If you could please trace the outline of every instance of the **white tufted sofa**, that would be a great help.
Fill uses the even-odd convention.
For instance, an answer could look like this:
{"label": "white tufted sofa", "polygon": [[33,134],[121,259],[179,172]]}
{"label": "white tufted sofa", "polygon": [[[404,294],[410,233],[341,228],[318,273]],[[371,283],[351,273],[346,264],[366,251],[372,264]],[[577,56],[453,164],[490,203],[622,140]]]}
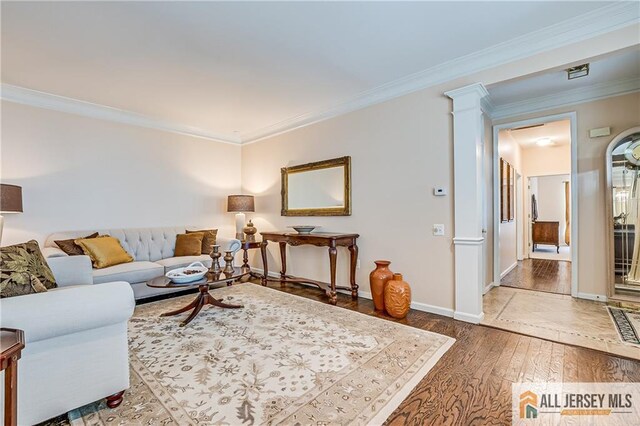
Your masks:
{"label": "white tufted sofa", "polygon": [[[160,227],[153,228],[112,229],[62,232],[52,234],[45,240],[43,252],[46,258],[59,257],[68,257],[53,241],[82,237],[98,231],[100,235],[107,234],[118,239],[126,251],[134,258],[134,262],[117,265],[101,269],[93,269],[91,273],[95,284],[117,281],[125,281],[131,284],[136,300],[182,290],[153,288],[146,286],[146,281],[165,274],[169,270],[185,266],[195,261],[200,261],[209,267],[212,259],[207,255],[173,257],[176,240],[176,235],[184,233],[186,229],[204,229],[200,227]],[[228,239],[218,236],[217,242],[221,247],[221,251],[227,250],[233,243],[236,252],[239,247],[238,240]]]}

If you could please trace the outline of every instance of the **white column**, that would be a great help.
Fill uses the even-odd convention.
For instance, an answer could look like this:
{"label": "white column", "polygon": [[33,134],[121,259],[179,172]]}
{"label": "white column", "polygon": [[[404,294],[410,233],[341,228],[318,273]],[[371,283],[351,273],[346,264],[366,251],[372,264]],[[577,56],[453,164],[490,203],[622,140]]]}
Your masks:
{"label": "white column", "polygon": [[455,255],[455,297],[454,318],[460,320],[477,324],[483,319],[482,298],[484,284],[483,273],[484,269],[482,224],[483,206],[482,194],[483,176],[482,154],[483,146],[483,120],[481,108],[481,99],[489,94],[482,84],[477,83],[444,93],[453,100],[453,110],[454,124],[453,129],[454,151],[454,221],[455,235],[454,239]]}

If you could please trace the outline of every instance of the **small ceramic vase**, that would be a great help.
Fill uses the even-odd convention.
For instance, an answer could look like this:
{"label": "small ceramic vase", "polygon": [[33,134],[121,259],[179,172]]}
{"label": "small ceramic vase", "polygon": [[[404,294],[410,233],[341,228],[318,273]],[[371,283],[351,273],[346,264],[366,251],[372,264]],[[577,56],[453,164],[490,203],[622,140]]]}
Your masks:
{"label": "small ceramic vase", "polygon": [[244,234],[246,234],[246,241],[250,241],[251,242],[255,241],[255,235],[257,232],[257,228],[255,228],[251,220],[247,223],[247,224],[243,229]]}
{"label": "small ceramic vase", "polygon": [[233,266],[233,262],[234,258],[232,252],[233,251],[226,251],[224,256],[225,266],[223,272],[223,273],[228,274],[232,274],[234,271]]}
{"label": "small ceramic vase", "polygon": [[376,269],[371,272],[369,277],[370,281],[371,292],[374,304],[376,310],[384,311],[384,289],[388,281],[393,277],[393,273],[389,269],[390,261],[382,260],[373,261],[376,265]]}
{"label": "small ceramic vase", "polygon": [[403,318],[406,316],[410,308],[411,298],[411,289],[408,283],[403,280],[402,274],[395,273],[390,281],[388,281],[384,291],[384,302],[387,313],[391,316],[398,319]]}
{"label": "small ceramic vase", "polygon": [[211,255],[210,255],[212,259],[212,265],[209,271],[216,274],[222,271],[219,261],[221,254],[219,251],[220,246],[218,245],[214,245],[213,248]]}

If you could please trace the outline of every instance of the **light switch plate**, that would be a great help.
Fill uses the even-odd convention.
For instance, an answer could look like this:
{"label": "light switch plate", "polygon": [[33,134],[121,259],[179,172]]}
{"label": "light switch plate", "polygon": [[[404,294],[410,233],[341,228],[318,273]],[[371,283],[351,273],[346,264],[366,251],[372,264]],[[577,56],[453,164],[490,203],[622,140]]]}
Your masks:
{"label": "light switch plate", "polygon": [[434,224],[433,227],[433,235],[436,236],[444,236],[445,232],[444,228],[444,224]]}

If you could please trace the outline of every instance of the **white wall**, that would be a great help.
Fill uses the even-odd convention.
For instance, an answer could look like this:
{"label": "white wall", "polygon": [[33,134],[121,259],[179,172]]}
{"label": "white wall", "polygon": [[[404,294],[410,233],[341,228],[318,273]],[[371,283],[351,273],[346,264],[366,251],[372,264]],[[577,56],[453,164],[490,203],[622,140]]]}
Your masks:
{"label": "white wall", "polygon": [[551,175],[531,178],[531,194],[536,194],[539,221],[555,221],[559,222],[559,240],[564,246],[564,233],[566,229],[565,212],[565,182],[570,182],[570,175]]}
{"label": "white wall", "polygon": [[5,214],[5,227],[2,244],[6,245],[34,238],[42,243],[46,235],[55,231],[121,227],[144,227],[182,225],[220,226],[228,236],[232,236],[232,215],[225,212],[225,197],[240,190],[240,147],[192,137],[120,124],[6,102],[2,102],[2,118],[0,158],[2,182],[23,186],[24,214]]}
{"label": "white wall", "polygon": [[[520,224],[519,216],[514,215],[514,220],[507,222],[501,222],[499,226],[499,248],[500,272],[502,277],[513,268],[517,261],[517,235]],[[502,158],[512,166],[517,174],[522,174],[522,150],[520,146],[507,130],[499,131],[498,142],[499,158]],[[522,190],[514,184],[516,193]],[[518,211],[518,205],[515,210]]]}

